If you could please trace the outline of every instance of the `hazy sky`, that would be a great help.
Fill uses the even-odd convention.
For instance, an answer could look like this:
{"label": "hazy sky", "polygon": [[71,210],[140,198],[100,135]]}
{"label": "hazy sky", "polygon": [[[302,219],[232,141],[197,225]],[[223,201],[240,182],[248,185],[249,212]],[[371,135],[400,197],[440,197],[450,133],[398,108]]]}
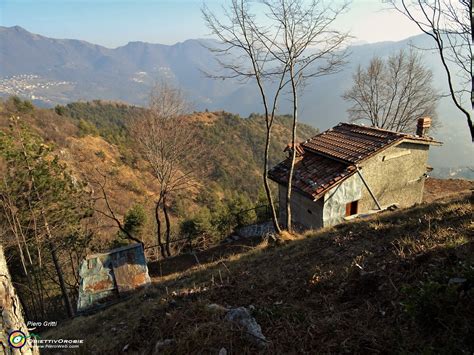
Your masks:
{"label": "hazy sky", "polygon": [[[70,38],[81,39],[110,47],[116,47],[132,41],[143,41],[156,43],[171,44],[191,38],[202,38],[207,36],[208,31],[203,22],[200,11],[204,0],[34,0],[0,0],[0,25],[5,26],[19,25],[31,32],[55,38]],[[377,42],[387,40],[399,40],[418,33],[417,28],[411,23],[395,12],[386,10],[382,0],[353,0],[350,10],[342,16],[337,25],[342,29],[351,30],[357,41]],[[211,9],[218,10],[225,0],[207,0],[206,3]]]}

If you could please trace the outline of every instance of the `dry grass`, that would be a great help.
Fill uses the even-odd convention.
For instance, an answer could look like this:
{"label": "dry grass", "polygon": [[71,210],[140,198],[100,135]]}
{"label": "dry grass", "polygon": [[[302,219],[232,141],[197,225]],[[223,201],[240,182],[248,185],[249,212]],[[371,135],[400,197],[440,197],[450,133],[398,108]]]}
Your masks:
{"label": "dry grass", "polygon": [[424,195],[422,200],[425,202],[432,202],[436,200],[454,196],[462,192],[467,193],[471,193],[474,189],[474,181],[470,180],[460,179],[442,179],[430,178],[425,181]]}
{"label": "dry grass", "polygon": [[212,125],[217,121],[219,117],[223,112],[196,112],[192,114],[194,115],[190,115],[189,118],[191,121],[198,122],[202,123],[206,125]]}
{"label": "dry grass", "polygon": [[[254,314],[270,344],[265,353],[362,353],[442,351],[448,343],[457,350],[472,350],[462,337],[453,340],[453,335],[442,329],[436,329],[427,333],[405,310],[403,304],[408,296],[404,290],[443,272],[443,278],[458,276],[458,265],[472,265],[473,245],[473,231],[471,202],[467,197],[457,200],[423,205],[407,210],[373,216],[369,219],[343,224],[331,229],[307,234],[280,246],[261,244],[244,253],[213,261],[181,273],[170,274],[165,278],[155,280],[154,285],[138,293],[128,300],[94,315],[73,319],[42,335],[46,338],[62,337],[84,337],[85,343],[84,352],[115,353],[127,346],[130,352],[152,353],[157,341],[172,338],[177,342],[165,351],[175,354],[200,353],[216,353],[223,347],[235,354],[258,352],[246,339],[241,330],[223,321],[221,315],[207,311],[206,304],[216,303],[226,306],[255,306]],[[458,315],[460,322],[473,316],[472,297],[464,313]]]}

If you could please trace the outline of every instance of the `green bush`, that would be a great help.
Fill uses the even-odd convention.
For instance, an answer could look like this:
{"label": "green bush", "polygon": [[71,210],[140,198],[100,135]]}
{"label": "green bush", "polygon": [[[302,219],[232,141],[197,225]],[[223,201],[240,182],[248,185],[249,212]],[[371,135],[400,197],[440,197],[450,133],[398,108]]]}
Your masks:
{"label": "green bush", "polygon": [[449,316],[455,313],[458,302],[458,294],[456,285],[445,285],[432,281],[424,282],[419,285],[421,286],[403,289],[408,301],[404,303],[405,310],[422,328],[429,332],[442,328]]}
{"label": "green bush", "polygon": [[[133,236],[139,238],[147,219],[145,210],[143,206],[139,204],[135,204],[127,211],[124,217],[123,225],[123,229]],[[115,239],[111,242],[110,248],[117,248],[125,245],[129,245],[130,241],[124,232],[119,230]]]}
{"label": "green bush", "polygon": [[126,213],[124,218],[124,222],[123,226],[126,231],[133,235],[139,235],[141,232],[143,227],[146,222],[146,214],[145,210],[143,206],[139,204],[135,204]]}
{"label": "green bush", "polygon": [[100,135],[99,134],[99,132],[96,126],[89,122],[85,120],[81,119],[78,124],[79,131],[79,135],[82,137],[89,135],[96,136]]}
{"label": "green bush", "polygon": [[180,226],[180,231],[182,235],[188,236],[192,238],[203,235],[214,237],[218,236],[215,226],[213,222],[213,216],[207,207],[202,208],[191,218],[183,220]]}
{"label": "green bush", "polygon": [[26,113],[30,112],[34,110],[34,107],[31,101],[27,100],[23,100],[17,96],[12,96],[10,99],[14,107],[18,112],[22,113]]}
{"label": "green bush", "polygon": [[63,116],[65,115],[67,111],[65,107],[61,105],[56,105],[54,109],[54,110],[58,115]]}

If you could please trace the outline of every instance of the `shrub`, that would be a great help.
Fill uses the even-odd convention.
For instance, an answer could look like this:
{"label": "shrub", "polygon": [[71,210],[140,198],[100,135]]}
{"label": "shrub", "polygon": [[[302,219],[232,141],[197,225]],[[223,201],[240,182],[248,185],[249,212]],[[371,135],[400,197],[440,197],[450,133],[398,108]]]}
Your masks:
{"label": "shrub", "polygon": [[54,109],[54,110],[58,115],[62,116],[66,115],[67,112],[66,107],[65,107],[61,105],[56,105]]}
{"label": "shrub", "polygon": [[99,134],[99,132],[96,126],[89,122],[85,120],[81,119],[78,124],[79,131],[79,135],[82,137],[89,135],[96,136],[100,135]]}
{"label": "shrub", "polygon": [[26,113],[30,112],[34,110],[34,107],[30,100],[23,100],[17,96],[14,96],[10,99],[15,109],[16,110],[21,113]]}
{"label": "shrub", "polygon": [[215,227],[213,221],[212,214],[208,208],[204,207],[199,210],[192,218],[186,219],[181,223],[180,230],[181,234],[186,235],[192,238],[202,235],[206,235],[212,237],[216,237],[217,235]]}
{"label": "shrub", "polygon": [[[146,222],[146,214],[145,210],[143,206],[139,204],[135,204],[125,213],[123,224],[123,228],[130,234],[135,237],[139,237],[141,233]],[[124,232],[118,230],[117,234],[117,238],[113,240],[110,246],[111,248],[115,248],[123,246],[129,244],[130,240],[126,236]]]}

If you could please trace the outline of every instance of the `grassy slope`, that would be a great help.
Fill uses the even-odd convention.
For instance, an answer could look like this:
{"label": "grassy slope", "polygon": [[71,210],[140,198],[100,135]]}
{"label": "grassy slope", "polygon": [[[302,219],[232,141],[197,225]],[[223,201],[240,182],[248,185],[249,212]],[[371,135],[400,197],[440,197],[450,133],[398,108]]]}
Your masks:
{"label": "grassy slope", "polygon": [[223,347],[235,354],[256,352],[239,329],[223,321],[222,316],[208,311],[206,305],[212,302],[233,307],[255,305],[254,315],[270,343],[267,353],[339,353],[418,352],[422,351],[447,352],[474,351],[474,342],[466,335],[473,332],[474,305],[472,288],[463,291],[456,286],[447,286],[450,277],[464,277],[472,287],[474,277],[472,207],[470,197],[459,197],[449,201],[439,201],[392,213],[388,212],[326,230],[311,233],[279,246],[261,244],[245,253],[159,279],[151,287],[136,294],[130,299],[91,316],[75,318],[44,334],[45,338],[68,337],[85,338],[84,352],[116,353],[128,344],[129,351],[151,353],[156,341],[173,337],[177,343],[168,349],[169,353],[216,353]]}

